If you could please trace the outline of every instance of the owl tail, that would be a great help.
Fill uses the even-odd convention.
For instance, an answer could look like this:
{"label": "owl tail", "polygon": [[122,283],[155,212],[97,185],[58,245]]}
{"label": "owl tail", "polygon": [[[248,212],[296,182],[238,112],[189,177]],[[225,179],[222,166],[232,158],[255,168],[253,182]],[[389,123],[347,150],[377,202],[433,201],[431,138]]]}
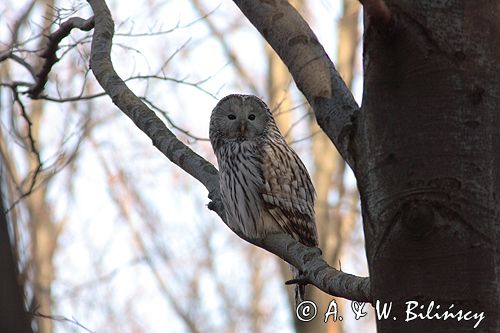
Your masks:
{"label": "owl tail", "polygon": [[[300,303],[304,301],[305,297],[306,284],[296,283],[294,288],[295,288],[294,292],[295,300],[295,307],[297,307]],[[289,265],[291,271],[293,276],[293,279],[299,279],[300,275],[300,274],[299,270],[295,267],[291,265]]]}

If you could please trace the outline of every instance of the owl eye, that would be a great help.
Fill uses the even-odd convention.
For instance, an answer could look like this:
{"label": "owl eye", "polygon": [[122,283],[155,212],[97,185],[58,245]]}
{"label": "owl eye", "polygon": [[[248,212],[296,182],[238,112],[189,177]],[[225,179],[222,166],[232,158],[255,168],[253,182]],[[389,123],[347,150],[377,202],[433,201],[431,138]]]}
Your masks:
{"label": "owl eye", "polygon": [[254,114],[250,114],[248,117],[249,120],[254,120],[255,119],[255,115]]}
{"label": "owl eye", "polygon": [[236,119],[236,116],[234,114],[230,114],[226,117],[228,117],[228,119],[232,120]]}

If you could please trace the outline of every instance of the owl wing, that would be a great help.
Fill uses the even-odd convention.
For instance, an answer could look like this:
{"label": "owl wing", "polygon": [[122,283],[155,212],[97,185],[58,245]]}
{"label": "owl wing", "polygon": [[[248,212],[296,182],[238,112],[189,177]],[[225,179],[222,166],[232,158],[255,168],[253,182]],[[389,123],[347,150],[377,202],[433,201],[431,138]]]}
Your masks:
{"label": "owl wing", "polygon": [[282,139],[281,142],[267,142],[263,147],[263,151],[262,166],[264,182],[261,193],[265,208],[272,217],[280,226],[284,230],[297,240],[308,246],[318,246],[318,239],[314,215],[314,207],[315,191],[307,170],[298,156]]}

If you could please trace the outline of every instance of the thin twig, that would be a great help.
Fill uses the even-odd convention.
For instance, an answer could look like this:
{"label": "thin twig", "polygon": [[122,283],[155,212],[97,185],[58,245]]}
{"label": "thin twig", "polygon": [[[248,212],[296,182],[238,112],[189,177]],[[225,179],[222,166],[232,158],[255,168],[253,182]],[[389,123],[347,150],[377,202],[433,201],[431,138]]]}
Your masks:
{"label": "thin twig", "polygon": [[49,96],[46,96],[42,95],[38,96],[38,99],[41,99],[53,102],[62,103],[71,102],[75,102],[92,99],[105,96],[108,95],[104,92],[100,92],[102,93],[97,93],[89,95],[82,95],[67,97],[58,98]]}
{"label": "thin twig", "polygon": [[[30,118],[25,109],[24,105],[19,98],[17,90],[13,86],[12,88],[14,103],[18,104],[21,110],[21,115],[27,123],[28,127],[27,139],[30,146],[31,151],[34,155],[36,160],[37,165],[34,171],[32,171],[33,175],[27,190],[22,192],[19,198],[16,199],[6,211],[6,214],[10,212],[12,208],[16,206],[21,200],[30,195],[33,191],[39,175],[42,169],[43,164],[41,160],[40,154],[36,146],[36,145],[32,130],[33,123],[32,123]],[[21,185],[21,190],[23,187]]]}
{"label": "thin twig", "polygon": [[95,333],[95,332],[86,327],[75,319],[74,317],[70,319],[66,317],[58,315],[48,315],[42,314],[38,312],[34,312],[30,313],[32,316],[37,317],[48,319],[60,322],[67,322],[77,326],[83,329],[87,332],[91,333]]}
{"label": "thin twig", "polygon": [[36,78],[36,74],[34,68],[22,58],[14,54],[12,50],[10,50],[0,54],[0,62],[1,62],[7,59],[11,59],[18,63],[27,69],[33,78]]}
{"label": "thin twig", "polygon": [[16,20],[13,27],[12,32],[11,43],[12,43],[11,47],[15,44],[18,38],[19,32],[21,27],[27,20],[36,2],[36,0],[31,0],[31,1],[22,12],[20,16]]}
{"label": "thin twig", "polygon": [[186,24],[182,25],[178,22],[174,27],[164,30],[154,31],[150,31],[142,33],[132,33],[132,29],[128,32],[124,33],[115,33],[115,36],[134,37],[150,37],[163,35],[168,34],[176,30],[181,29],[185,29],[190,27],[202,21],[214,13],[222,5],[220,4],[209,12],[204,14],[201,16]]}
{"label": "thin twig", "polygon": [[189,131],[182,128],[176,125],[169,116],[168,116],[166,111],[157,106],[151,101],[145,97],[141,97],[141,101],[142,100],[147,104],[154,110],[162,115],[162,116],[170,125],[173,128],[196,141],[209,141],[209,139],[207,138],[199,137],[192,134]]}
{"label": "thin twig", "polygon": [[190,82],[186,81],[183,79],[177,79],[169,77],[156,75],[136,75],[128,78],[123,81],[126,82],[134,80],[141,80],[154,79],[168,81],[193,87],[199,90],[213,98],[217,100],[217,97],[212,93],[203,88],[200,84],[210,79],[210,78],[205,79],[198,82]]}

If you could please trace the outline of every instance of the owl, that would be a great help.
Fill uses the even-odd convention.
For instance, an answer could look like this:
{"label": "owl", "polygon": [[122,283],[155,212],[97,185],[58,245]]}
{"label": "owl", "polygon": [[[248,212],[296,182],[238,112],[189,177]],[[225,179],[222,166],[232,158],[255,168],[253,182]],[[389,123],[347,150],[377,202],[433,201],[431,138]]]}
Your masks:
{"label": "owl", "polygon": [[[287,233],[306,246],[315,247],[319,244],[314,214],[315,192],[309,174],[299,157],[288,145],[280,132],[268,107],[263,101],[253,95],[228,95],[219,102],[211,113],[209,134],[211,143],[218,161],[221,197],[229,227],[238,234],[243,234],[246,238],[259,240],[272,233]],[[304,299],[305,285],[296,283],[295,298],[297,304]],[[300,273],[296,268],[290,266],[295,279]]]}

